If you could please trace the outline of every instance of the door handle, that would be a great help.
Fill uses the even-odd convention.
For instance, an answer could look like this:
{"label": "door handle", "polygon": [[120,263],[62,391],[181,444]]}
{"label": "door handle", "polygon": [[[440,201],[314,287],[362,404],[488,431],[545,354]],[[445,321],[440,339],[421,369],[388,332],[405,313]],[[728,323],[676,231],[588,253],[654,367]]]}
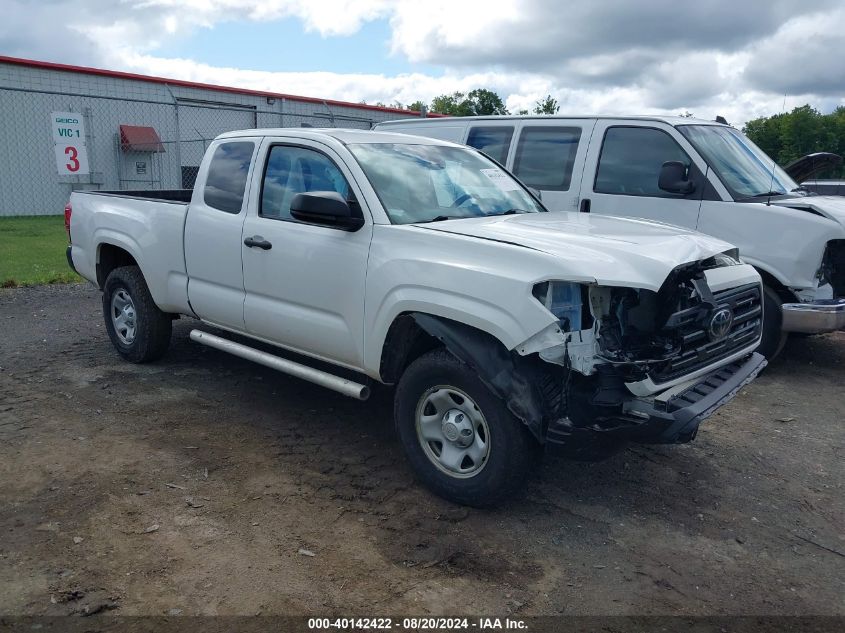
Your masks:
{"label": "door handle", "polygon": [[269,250],[272,248],[272,244],[261,236],[256,235],[256,236],[246,238],[244,241],[244,245],[251,248],[255,247],[259,248],[263,250]]}
{"label": "door handle", "polygon": [[581,200],[579,211],[583,213],[590,213],[591,209],[591,202],[589,198],[585,198]]}

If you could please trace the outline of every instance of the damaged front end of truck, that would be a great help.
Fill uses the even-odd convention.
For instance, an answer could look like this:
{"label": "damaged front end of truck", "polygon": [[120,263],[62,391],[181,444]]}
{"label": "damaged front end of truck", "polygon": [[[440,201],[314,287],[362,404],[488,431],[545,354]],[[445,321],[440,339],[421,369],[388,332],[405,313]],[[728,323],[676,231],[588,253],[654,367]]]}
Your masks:
{"label": "damaged front end of truck", "polygon": [[734,397],[742,387],[754,379],[767,362],[755,352],[762,330],[762,285],[750,266],[744,275],[724,274],[729,268],[740,269],[730,252],[675,268],[657,291],[550,280],[535,285],[533,294],[558,320],[510,351],[486,334],[463,324],[425,314],[412,315],[418,327],[442,342],[454,355],[475,369],[481,379],[540,440],[572,458],[593,459],[609,455],[627,442],[681,443],[693,440],[701,422]]}

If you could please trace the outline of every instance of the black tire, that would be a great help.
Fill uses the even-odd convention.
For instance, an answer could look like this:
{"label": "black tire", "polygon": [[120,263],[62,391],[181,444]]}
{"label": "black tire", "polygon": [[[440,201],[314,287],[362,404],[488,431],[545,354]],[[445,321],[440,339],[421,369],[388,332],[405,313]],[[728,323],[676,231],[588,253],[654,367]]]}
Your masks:
{"label": "black tire", "polygon": [[782,315],[781,306],[783,302],[777,292],[768,286],[764,286],[763,307],[764,311],[762,336],[760,345],[757,350],[771,362],[782,350],[789,335],[782,331]]}
{"label": "black tire", "polygon": [[[537,462],[540,447],[523,423],[512,415],[502,400],[489,391],[474,372],[445,349],[441,348],[427,353],[412,362],[402,375],[396,388],[394,402],[394,416],[398,434],[411,465],[419,479],[435,493],[455,503],[479,507],[490,506],[516,493],[522,486],[532,464]],[[444,386],[464,392],[480,410],[489,432],[489,451],[480,470],[475,474],[464,478],[444,472],[429,455],[417,430],[417,410],[437,386]]]}
{"label": "black tire", "polygon": [[[113,345],[124,359],[133,363],[145,363],[161,358],[167,351],[171,337],[172,321],[171,315],[161,311],[155,304],[140,270],[137,266],[127,266],[114,269],[107,278],[103,288],[103,311],[106,328]],[[113,298],[120,293],[124,293],[122,297],[128,296],[134,309],[134,331],[130,341],[125,331],[118,332],[112,313]]]}

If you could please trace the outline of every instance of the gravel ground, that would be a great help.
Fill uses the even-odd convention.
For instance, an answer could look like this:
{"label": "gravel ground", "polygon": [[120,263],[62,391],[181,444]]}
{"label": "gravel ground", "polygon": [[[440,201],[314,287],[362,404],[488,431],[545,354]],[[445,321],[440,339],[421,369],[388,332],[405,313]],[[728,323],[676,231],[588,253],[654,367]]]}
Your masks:
{"label": "gravel ground", "polygon": [[602,463],[586,464],[547,459],[520,498],[494,511],[468,510],[438,499],[416,484],[391,429],[391,391],[381,388],[364,404],[190,342],[187,333],[197,323],[186,319],[176,323],[172,347],[163,361],[139,367],[121,361],[106,337],[98,292],[88,285],[0,290],[0,614],[37,615],[101,612],[129,615],[272,614],[684,614],[845,615],[845,502],[843,482],[845,335],[793,340],[766,373],[704,426],[693,444],[667,447],[635,446]]}

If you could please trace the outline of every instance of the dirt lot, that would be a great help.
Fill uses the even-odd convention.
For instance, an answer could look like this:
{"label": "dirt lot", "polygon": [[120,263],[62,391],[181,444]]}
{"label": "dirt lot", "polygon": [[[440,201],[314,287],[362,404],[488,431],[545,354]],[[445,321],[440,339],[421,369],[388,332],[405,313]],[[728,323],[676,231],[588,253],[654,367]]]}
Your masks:
{"label": "dirt lot", "polygon": [[633,447],[603,463],[586,464],[547,460],[521,499],[494,511],[467,510],[442,501],[416,485],[391,430],[391,393],[384,388],[363,404],[189,342],[190,320],[178,321],[170,353],[159,363],[140,367],[122,362],[109,343],[102,324],[98,292],[86,285],[0,290],[0,614],[60,614],[105,610],[118,614],[407,614],[845,614],[845,441],[845,335],[791,341],[784,354],[759,380],[704,426],[694,444],[671,447]]}

